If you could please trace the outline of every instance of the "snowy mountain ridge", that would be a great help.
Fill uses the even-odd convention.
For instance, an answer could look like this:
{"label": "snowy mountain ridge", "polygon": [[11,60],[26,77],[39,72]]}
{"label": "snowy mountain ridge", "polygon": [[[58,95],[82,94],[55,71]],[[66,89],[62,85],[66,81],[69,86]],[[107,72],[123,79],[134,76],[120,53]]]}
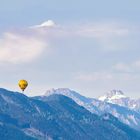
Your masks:
{"label": "snowy mountain ridge", "polygon": [[60,88],[56,89],[52,88],[52,89],[45,91],[47,92],[43,95],[45,96],[49,96],[55,94],[63,95],[71,98],[80,105],[87,105],[84,103],[92,102],[92,99],[88,98],[86,98],[75,91],[71,90],[68,88]]}
{"label": "snowy mountain ridge", "polygon": [[[140,100],[135,100],[125,96],[123,92],[120,90],[113,90],[107,93],[103,96],[99,97],[99,99],[89,98],[85,97],[74,91],[66,88],[61,88],[57,89],[52,89],[47,91],[44,96],[49,96],[53,94],[59,94],[64,95],[68,97],[73,99],[78,104],[84,107],[91,112],[97,114],[97,115],[101,115],[105,113],[109,113],[116,117],[124,123],[131,126],[132,127],[138,129],[140,129]],[[43,96],[42,98],[44,98]]]}
{"label": "snowy mountain ridge", "polygon": [[104,95],[105,96],[100,96],[98,99],[102,101],[106,101],[110,102],[112,100],[116,99],[127,98],[121,90],[111,90],[111,91]]}
{"label": "snowy mountain ridge", "polygon": [[107,102],[110,103],[115,104],[129,108],[134,110],[140,112],[140,99],[132,99],[124,95],[124,93],[120,90],[111,90],[111,91],[102,96],[101,95],[98,99],[101,101]]}

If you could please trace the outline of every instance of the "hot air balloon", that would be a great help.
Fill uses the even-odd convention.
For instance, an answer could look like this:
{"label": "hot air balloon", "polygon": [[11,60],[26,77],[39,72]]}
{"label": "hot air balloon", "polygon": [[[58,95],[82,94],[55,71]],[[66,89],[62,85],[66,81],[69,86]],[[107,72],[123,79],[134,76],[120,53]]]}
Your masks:
{"label": "hot air balloon", "polygon": [[18,84],[21,90],[24,92],[24,91],[28,85],[28,82],[25,80],[20,80]]}

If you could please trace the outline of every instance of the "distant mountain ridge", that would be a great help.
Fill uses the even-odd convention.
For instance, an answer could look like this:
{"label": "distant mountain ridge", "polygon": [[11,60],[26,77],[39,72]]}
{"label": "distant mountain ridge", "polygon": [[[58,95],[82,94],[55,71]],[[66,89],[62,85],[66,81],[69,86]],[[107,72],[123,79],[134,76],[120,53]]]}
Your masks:
{"label": "distant mountain ridge", "polygon": [[[62,95],[55,94],[47,96],[41,97],[43,96],[33,97],[28,97],[20,93],[9,91],[4,89],[0,89],[0,135],[1,140],[14,140],[18,139],[23,140],[27,138],[27,140],[36,140],[34,139],[41,140],[115,140],[140,140],[140,132],[133,129],[126,125],[122,123],[116,118],[110,114],[107,113],[100,116],[90,112],[83,107],[78,105],[77,103],[70,98]],[[10,136],[12,132],[13,136]]]}
{"label": "distant mountain ridge", "polygon": [[103,96],[100,96],[98,99],[102,101],[111,102],[112,104],[111,100],[115,100],[125,98],[127,98],[121,90],[111,90],[111,91],[107,93]]}
{"label": "distant mountain ridge", "polygon": [[[140,128],[140,114],[138,105],[135,109],[133,106],[134,106],[135,103],[139,104],[139,100],[134,100],[127,97],[124,94],[121,90],[113,90],[103,96],[99,97],[99,99],[89,98],[83,96],[76,92],[69,89],[61,88],[58,89],[52,89],[47,91],[44,95],[45,96],[47,96],[55,94],[59,94],[67,96],[71,98],[80,105],[84,106],[86,109],[93,113],[100,115],[104,113],[110,113],[116,117],[121,121],[126,124],[134,128],[139,130]],[[131,102],[134,103],[134,104],[130,104]]]}
{"label": "distant mountain ridge", "polygon": [[107,93],[103,96],[99,97],[99,100],[111,103],[120,105],[121,106],[127,107],[134,110],[138,112],[140,112],[140,99],[132,99],[128,97],[127,98],[121,90],[113,90]]}

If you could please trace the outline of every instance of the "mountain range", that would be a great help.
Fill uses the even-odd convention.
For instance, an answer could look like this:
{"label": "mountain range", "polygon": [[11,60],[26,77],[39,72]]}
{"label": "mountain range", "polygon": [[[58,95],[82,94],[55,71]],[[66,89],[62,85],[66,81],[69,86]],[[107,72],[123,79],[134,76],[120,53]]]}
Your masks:
{"label": "mountain range", "polygon": [[91,112],[97,114],[97,115],[101,115],[105,113],[109,113],[116,117],[122,122],[138,130],[140,130],[140,100],[135,100],[125,96],[123,92],[120,90],[113,90],[98,98],[99,99],[85,97],[74,91],[69,89],[64,88],[61,88],[57,89],[53,89],[46,91],[47,92],[43,95],[45,96],[39,97],[45,99],[45,97],[55,94],[59,94],[64,95],[72,99],[78,104],[84,107]]}
{"label": "mountain range", "polygon": [[[48,91],[44,96],[28,97],[26,95],[16,92],[9,91],[1,88],[0,91],[0,139],[3,140],[115,140],[140,140],[140,132],[123,123],[117,118],[111,114],[107,112],[101,113],[98,109],[96,105],[94,109],[96,113],[89,111],[90,105],[88,109],[84,106],[87,101],[87,106],[95,101],[102,102],[96,99],[87,98],[75,92],[68,89],[60,89]],[[73,99],[68,96],[65,96],[69,94],[73,94]],[[66,94],[64,95],[62,94],[62,90]],[[78,101],[74,100],[75,97]],[[110,104],[109,102],[105,104]]]}

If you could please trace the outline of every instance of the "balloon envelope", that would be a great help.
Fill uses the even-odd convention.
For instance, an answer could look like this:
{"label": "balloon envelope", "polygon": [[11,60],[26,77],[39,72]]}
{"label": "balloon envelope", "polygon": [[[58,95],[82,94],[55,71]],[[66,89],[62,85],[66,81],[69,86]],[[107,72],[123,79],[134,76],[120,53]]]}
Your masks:
{"label": "balloon envelope", "polygon": [[28,85],[28,82],[25,80],[20,80],[18,84],[21,90],[24,91]]}

